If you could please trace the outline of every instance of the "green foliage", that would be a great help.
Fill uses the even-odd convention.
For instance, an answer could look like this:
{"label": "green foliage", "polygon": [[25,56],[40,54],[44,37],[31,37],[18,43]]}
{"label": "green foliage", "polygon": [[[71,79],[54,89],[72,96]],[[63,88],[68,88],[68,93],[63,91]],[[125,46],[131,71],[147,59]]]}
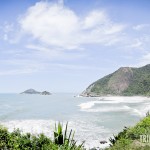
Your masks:
{"label": "green foliage", "polygon": [[133,79],[131,83],[128,88],[124,91],[124,95],[141,95],[150,96],[150,65],[147,65],[141,68],[136,69],[132,69],[133,71]]}
{"label": "green foliage", "polygon": [[[87,94],[90,95],[96,96],[101,95],[119,95],[130,96],[139,95],[150,96],[150,65],[146,65],[146,66],[139,68],[128,68],[130,67],[125,68],[121,68],[113,73],[102,78],[98,80],[89,86],[86,91]],[[121,88],[124,87],[124,89]]]}
{"label": "green foliage", "polygon": [[109,150],[148,150],[150,149],[150,145],[147,145],[147,143],[141,143],[140,139],[140,135],[150,135],[150,116],[148,113],[145,118],[138,123],[137,122],[136,126],[128,128],[125,127],[122,132],[118,133],[118,135],[116,135],[112,138],[109,139],[111,144],[110,148],[106,149]]}
{"label": "green foliage", "polygon": [[62,126],[60,123],[59,121],[58,126],[57,128],[55,123],[54,139],[55,144],[62,145],[64,143],[63,139]]}
{"label": "green foliage", "polygon": [[92,86],[92,87],[90,91],[93,95],[94,93],[97,95],[111,94],[115,94],[113,93],[113,89],[112,91],[108,86],[108,83],[113,74],[109,75],[104,77],[105,78],[100,79],[92,84],[93,85],[88,86],[90,87]]}
{"label": "green foliage", "polygon": [[76,146],[77,141],[74,140],[74,136],[75,132],[72,133],[72,128],[70,131],[68,136],[67,137],[68,123],[66,125],[64,135],[63,132],[63,125],[61,125],[60,121],[57,126],[55,123],[54,139],[54,143],[58,145],[61,145],[59,146],[63,149],[64,148],[66,150],[81,150],[79,149],[83,148],[84,141],[82,144],[78,146]]}
{"label": "green foliage", "polygon": [[123,138],[127,138],[126,134],[128,130],[128,128],[126,127],[124,127],[123,131],[118,133],[118,135],[113,135],[113,137],[110,137],[109,140],[111,144],[109,145],[111,146],[115,144],[119,139]]}
{"label": "green foliage", "polygon": [[67,136],[67,128],[68,124],[67,123],[65,132],[64,136],[62,130],[62,126],[59,122],[57,129],[56,127],[54,133],[54,138],[55,140],[53,141],[49,138],[44,135],[45,134],[40,134],[36,136],[29,133],[24,134],[19,130],[18,129],[13,131],[14,132],[9,133],[6,127],[0,126],[0,150],[83,150],[83,145],[77,145],[73,138],[74,138],[74,134],[72,134],[72,130],[70,133],[68,137]]}

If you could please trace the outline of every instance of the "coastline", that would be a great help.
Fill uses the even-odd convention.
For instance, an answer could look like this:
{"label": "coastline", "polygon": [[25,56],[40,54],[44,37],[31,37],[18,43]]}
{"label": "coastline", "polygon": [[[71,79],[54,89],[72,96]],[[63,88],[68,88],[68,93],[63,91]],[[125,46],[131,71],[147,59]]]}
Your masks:
{"label": "coastline", "polygon": [[150,100],[150,96],[140,95],[127,96],[119,95],[109,95],[95,96],[87,96],[80,94],[74,97],[84,97],[89,98],[87,97],[92,98],[108,98],[112,97],[115,98],[119,98],[123,97],[130,98],[134,97],[141,98],[149,98]]}
{"label": "coastline", "polygon": [[[5,97],[9,101],[3,101],[4,97],[2,96],[1,101],[2,107],[1,112],[5,110],[3,116],[7,119],[5,123],[1,120],[9,129],[14,129],[14,126],[23,130],[24,131],[36,132],[43,132],[47,135],[48,133],[53,131],[55,122],[56,121],[62,119],[63,123],[68,120],[70,128],[76,130],[76,136],[79,142],[86,138],[86,146],[91,148],[95,146],[100,146],[98,142],[102,140],[106,140],[114,133],[119,132],[124,125],[130,125],[134,124],[145,115],[144,108],[145,110],[145,104],[141,109],[137,108],[132,108],[129,103],[134,103],[131,99],[135,100],[135,102],[140,104],[136,104],[140,106],[142,104],[138,102],[147,99],[140,96],[129,97],[119,96],[110,96],[92,97],[78,98],[73,98],[74,94],[68,95],[52,95],[52,97],[45,97],[37,96],[35,100],[35,96],[27,96],[15,94],[14,97],[7,95]],[[118,132],[112,127],[108,126],[112,124],[117,124],[117,118],[118,116],[118,125],[114,127],[118,129]],[[58,110],[57,114],[55,110],[52,112],[54,106],[58,108],[63,108]],[[119,118],[121,115],[123,119],[121,125]],[[43,110],[41,110],[41,106],[45,106]],[[55,104],[60,104],[60,100],[62,102],[60,106]],[[31,107],[31,103],[32,103],[34,107]],[[76,110],[72,112],[73,109],[76,108]],[[55,113],[56,113],[56,117],[53,117]],[[8,113],[8,109],[10,112],[12,113]],[[68,112],[66,114],[62,112]],[[46,112],[48,115],[46,118]],[[58,114],[62,114],[59,117]],[[135,117],[131,116],[135,114]],[[82,108],[78,106],[79,104]],[[119,103],[123,103],[120,105]]]}

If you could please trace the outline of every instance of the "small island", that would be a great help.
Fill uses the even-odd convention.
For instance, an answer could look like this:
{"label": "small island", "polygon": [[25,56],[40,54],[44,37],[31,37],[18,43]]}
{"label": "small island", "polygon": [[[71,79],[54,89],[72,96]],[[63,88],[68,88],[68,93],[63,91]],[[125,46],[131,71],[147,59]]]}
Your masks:
{"label": "small island", "polygon": [[35,90],[36,89],[30,89],[26,90],[23,92],[19,94],[34,94],[47,95],[51,95],[51,93],[47,91],[40,92]]}
{"label": "small island", "polygon": [[44,91],[39,94],[43,95],[51,95],[51,93],[47,91]]}

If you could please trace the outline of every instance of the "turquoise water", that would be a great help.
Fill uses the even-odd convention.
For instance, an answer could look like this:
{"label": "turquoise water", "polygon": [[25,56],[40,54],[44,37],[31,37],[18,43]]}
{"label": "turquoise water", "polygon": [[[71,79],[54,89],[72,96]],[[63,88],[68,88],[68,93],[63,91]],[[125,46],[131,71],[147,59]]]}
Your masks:
{"label": "turquoise water", "polygon": [[42,132],[47,135],[52,137],[52,132],[54,128],[54,124],[56,121],[60,121],[64,123],[69,122],[69,127],[76,131],[76,138],[80,142],[86,139],[86,147],[100,146],[99,141],[102,140],[108,140],[108,138],[119,131],[125,126],[133,125],[142,118],[149,109],[150,103],[150,99],[142,97],[111,97],[95,98],[73,97],[77,94],[61,94],[60,93],[46,96],[40,95],[35,95],[13,94],[0,94],[0,124],[6,125],[11,132],[15,128],[20,128],[24,132],[31,132],[37,134]]}

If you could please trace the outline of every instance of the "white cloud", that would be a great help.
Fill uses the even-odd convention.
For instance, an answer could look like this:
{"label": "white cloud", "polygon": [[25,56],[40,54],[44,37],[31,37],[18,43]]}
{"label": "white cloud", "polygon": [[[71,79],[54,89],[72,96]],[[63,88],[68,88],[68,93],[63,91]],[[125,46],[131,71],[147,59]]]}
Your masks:
{"label": "white cloud", "polygon": [[140,64],[143,66],[143,65],[150,64],[150,53],[145,54],[144,56],[142,56]]}
{"label": "white cloud", "polygon": [[[35,50],[37,51],[48,52],[50,51],[50,49],[49,48],[43,47],[38,45],[30,44],[25,46],[27,47],[25,48]],[[51,51],[52,51],[53,50],[51,50]]]}
{"label": "white cloud", "polygon": [[33,38],[38,40],[43,43],[48,45],[49,46],[59,47],[65,49],[78,49],[81,45],[86,44],[100,43],[101,44],[108,45],[108,41],[112,45],[120,40],[120,35],[117,34],[119,34],[124,30],[125,26],[121,24],[115,23],[108,17],[104,11],[96,10],[92,11],[84,17],[78,16],[75,12],[59,3],[38,2],[33,6],[28,9],[25,15],[21,17],[19,21],[22,29],[24,33],[28,33],[28,34],[33,36]]}
{"label": "white cloud", "polygon": [[8,36],[10,32],[12,32],[14,27],[12,23],[10,24],[6,22],[4,22],[4,24],[0,26],[0,31],[1,37],[0,38],[5,41],[7,41],[9,39]]}
{"label": "white cloud", "polygon": [[101,27],[102,26],[103,28],[103,25],[108,23],[109,21],[109,20],[104,11],[93,11],[91,12],[84,18],[83,23],[83,28],[86,29],[95,28],[97,26]]}
{"label": "white cloud", "polygon": [[141,48],[143,44],[141,40],[139,39],[135,39],[131,45],[130,44],[130,48]]}
{"label": "white cloud", "polygon": [[47,44],[60,46],[67,45],[69,42],[69,46],[72,46],[74,42],[69,38],[72,36],[74,36],[73,33],[76,33],[78,29],[78,19],[76,15],[71,10],[63,8],[62,6],[57,4],[52,4],[54,5],[45,2],[42,2],[38,3],[34,6],[28,9],[27,13],[20,21],[22,28],[25,32],[27,32],[32,35],[33,35],[33,37],[38,39],[43,42]]}
{"label": "white cloud", "polygon": [[105,31],[106,34],[113,34],[123,31],[123,29],[126,27],[124,25],[120,24],[113,24],[115,25],[111,25],[113,26],[108,30]]}
{"label": "white cloud", "polygon": [[14,69],[10,70],[0,71],[0,76],[7,75],[12,75],[25,74],[29,74],[37,71],[38,70],[34,70],[29,68],[24,68],[26,69]]}
{"label": "white cloud", "polygon": [[150,52],[147,53],[143,55],[139,58],[137,59],[137,63],[132,64],[129,66],[134,67],[142,67],[148,64],[150,64]]}
{"label": "white cloud", "polygon": [[8,35],[6,34],[5,33],[3,38],[6,42],[8,39]]}
{"label": "white cloud", "polygon": [[13,23],[10,23],[10,24],[6,22],[4,25],[3,30],[5,33],[8,33],[14,30],[14,26]]}
{"label": "white cloud", "polygon": [[66,64],[62,63],[58,63],[56,64],[52,64],[48,66],[61,69],[72,70],[85,70],[83,71],[90,70],[90,71],[93,70],[101,70],[103,69],[98,67],[86,65],[78,65]]}
{"label": "white cloud", "polygon": [[142,29],[150,28],[150,24],[141,24],[134,26],[133,29],[139,31],[144,30]]}
{"label": "white cloud", "polygon": [[8,22],[4,22],[4,23],[0,25],[0,39],[6,41],[4,42],[8,42],[10,44],[14,44],[19,42],[22,36],[21,30],[20,29],[20,25],[19,27],[18,23],[13,22],[13,23]]}
{"label": "white cloud", "polygon": [[1,66],[0,64],[0,75],[10,75],[25,74],[29,74],[41,71],[42,70],[44,70],[47,64],[45,63],[39,62],[36,60],[20,59],[13,58],[11,59],[1,59],[0,62]]}

